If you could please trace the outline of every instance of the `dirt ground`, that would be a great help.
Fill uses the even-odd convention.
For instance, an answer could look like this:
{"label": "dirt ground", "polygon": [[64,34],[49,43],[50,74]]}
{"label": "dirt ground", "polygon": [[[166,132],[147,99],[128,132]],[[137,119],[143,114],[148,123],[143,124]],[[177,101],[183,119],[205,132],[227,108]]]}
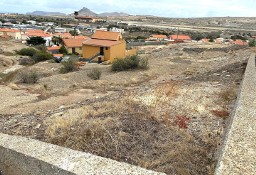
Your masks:
{"label": "dirt ground", "polygon": [[[0,108],[0,132],[25,136],[83,151],[89,152],[121,161],[126,162],[169,174],[212,174],[215,166],[215,151],[221,143],[227,120],[235,101],[235,97],[241,83],[247,60],[251,53],[251,49],[213,44],[190,43],[164,46],[145,46],[138,48],[145,53],[139,56],[149,58],[149,69],[119,72],[112,72],[109,65],[87,64],[78,71],[66,74],[60,74],[58,69],[62,66],[56,63],[42,62],[32,66],[17,68],[27,70],[37,70],[42,77],[37,84],[33,85],[22,84],[18,83],[16,74],[0,85],[0,100],[2,104]],[[119,153],[109,151],[117,149],[116,145],[110,145],[101,142],[87,141],[81,142],[78,138],[89,137],[80,134],[94,129],[89,127],[96,125],[96,120],[101,127],[96,133],[104,132],[103,136],[94,135],[100,140],[108,140],[109,135],[117,136],[116,140],[120,139],[127,140],[135,144],[134,149],[120,146]],[[100,80],[91,80],[86,74],[95,67],[102,70],[102,76]],[[125,134],[136,135],[145,135],[145,139],[133,140]],[[133,120],[135,115],[144,118],[146,114],[154,118],[142,120],[138,119],[138,124]],[[17,65],[13,63],[1,69],[2,72]],[[97,150],[90,145],[97,144],[101,149]],[[174,147],[177,148],[175,154],[169,154]],[[128,156],[121,152],[121,148],[130,154]],[[149,128],[153,127],[160,132],[156,133]],[[169,159],[180,155],[180,159]],[[137,151],[136,143],[141,146]],[[161,144],[153,144],[158,142],[162,139]],[[169,158],[164,157],[168,152]],[[147,152],[142,155],[141,150]],[[169,135],[171,131],[175,135]],[[182,148],[181,145],[189,145]],[[162,136],[165,132],[166,138]],[[166,150],[166,153],[159,150]],[[120,132],[120,128],[125,129]],[[99,146],[101,143],[104,147]]]}

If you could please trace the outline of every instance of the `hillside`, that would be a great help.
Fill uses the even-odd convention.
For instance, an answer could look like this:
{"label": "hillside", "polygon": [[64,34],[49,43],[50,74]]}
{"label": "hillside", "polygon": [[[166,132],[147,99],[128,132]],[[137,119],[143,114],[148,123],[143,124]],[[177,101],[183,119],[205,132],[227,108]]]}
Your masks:
{"label": "hillside", "polygon": [[55,12],[51,12],[39,11],[35,11],[33,12],[29,12],[25,14],[30,15],[45,16],[66,16],[66,14],[65,13]]}
{"label": "hillside", "polygon": [[112,17],[117,16],[129,16],[129,14],[121,12],[106,12],[104,13],[100,13],[99,16],[114,16]]}

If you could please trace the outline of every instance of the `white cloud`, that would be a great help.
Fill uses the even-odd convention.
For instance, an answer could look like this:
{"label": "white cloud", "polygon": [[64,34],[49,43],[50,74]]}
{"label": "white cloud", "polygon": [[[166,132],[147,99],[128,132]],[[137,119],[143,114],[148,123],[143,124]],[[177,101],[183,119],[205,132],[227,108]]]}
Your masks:
{"label": "white cloud", "polygon": [[98,0],[36,0],[0,0],[0,11],[21,12],[25,13],[25,12],[38,10],[51,11],[57,11],[66,13],[70,13],[83,7],[87,7],[92,10],[99,13],[100,12],[121,11],[133,14],[142,14],[162,16],[175,17],[194,17],[217,16],[256,16],[256,10],[255,12],[256,4],[253,0],[248,0],[244,1],[240,0],[177,0],[146,0],[131,0],[127,1],[115,0],[104,0],[106,1]]}

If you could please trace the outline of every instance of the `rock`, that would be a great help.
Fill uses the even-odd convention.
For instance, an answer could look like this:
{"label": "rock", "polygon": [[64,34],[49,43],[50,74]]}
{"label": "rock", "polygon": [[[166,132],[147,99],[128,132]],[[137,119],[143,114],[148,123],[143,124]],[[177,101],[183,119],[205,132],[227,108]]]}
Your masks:
{"label": "rock", "polygon": [[11,83],[7,86],[14,90],[20,90],[21,89],[17,84]]}
{"label": "rock", "polygon": [[41,124],[36,124],[38,125],[34,128],[39,129],[41,126]]}

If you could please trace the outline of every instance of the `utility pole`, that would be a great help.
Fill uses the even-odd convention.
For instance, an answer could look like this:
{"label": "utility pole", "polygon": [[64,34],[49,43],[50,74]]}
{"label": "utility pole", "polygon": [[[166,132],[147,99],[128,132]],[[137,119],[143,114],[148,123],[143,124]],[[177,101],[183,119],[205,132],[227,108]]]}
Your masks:
{"label": "utility pole", "polygon": [[178,26],[177,34],[177,38],[176,38],[178,41],[179,32],[179,28]]}

